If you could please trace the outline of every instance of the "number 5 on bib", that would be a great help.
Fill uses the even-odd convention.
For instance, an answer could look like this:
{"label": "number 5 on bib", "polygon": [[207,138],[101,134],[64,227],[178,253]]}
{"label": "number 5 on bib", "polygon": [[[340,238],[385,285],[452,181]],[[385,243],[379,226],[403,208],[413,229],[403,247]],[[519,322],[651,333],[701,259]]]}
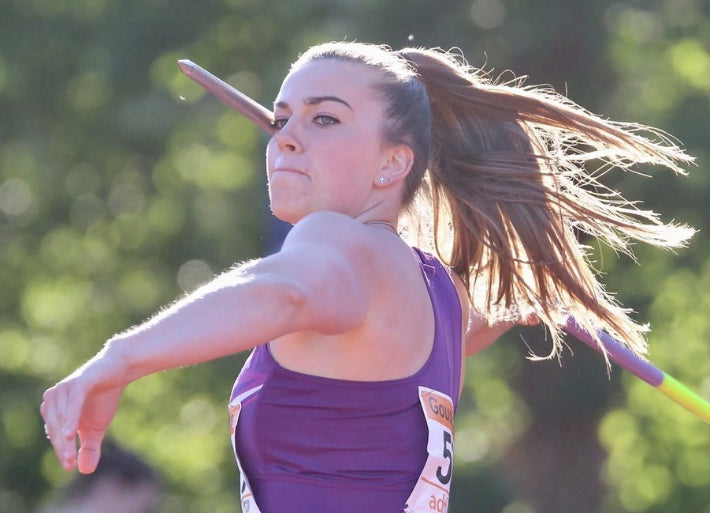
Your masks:
{"label": "number 5 on bib", "polygon": [[405,513],[445,513],[448,511],[449,493],[454,461],[453,426],[454,411],[453,402],[449,396],[435,390],[420,386],[419,391],[420,402],[426,421],[428,429],[427,460],[405,508]]}

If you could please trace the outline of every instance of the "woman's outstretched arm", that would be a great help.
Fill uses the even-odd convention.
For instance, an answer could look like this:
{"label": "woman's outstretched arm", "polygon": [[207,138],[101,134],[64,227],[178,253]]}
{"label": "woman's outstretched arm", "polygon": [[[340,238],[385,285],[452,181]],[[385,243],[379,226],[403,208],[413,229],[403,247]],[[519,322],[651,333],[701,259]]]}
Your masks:
{"label": "woman's outstretched arm", "polygon": [[[148,321],[111,338],[93,358],[45,393],[41,409],[48,434],[63,468],[88,473],[94,470],[99,460],[101,441],[116,411],[121,393],[128,384],[143,376],[168,369],[200,363],[245,350],[295,331],[313,331],[325,334],[343,333],[356,327],[363,322],[367,305],[367,264],[369,256],[353,242],[353,226],[344,227],[342,223],[358,223],[337,214],[323,213],[310,216],[293,229],[280,252],[272,256],[245,264],[227,272],[160,312]],[[78,434],[80,447],[77,454],[76,441]]]}

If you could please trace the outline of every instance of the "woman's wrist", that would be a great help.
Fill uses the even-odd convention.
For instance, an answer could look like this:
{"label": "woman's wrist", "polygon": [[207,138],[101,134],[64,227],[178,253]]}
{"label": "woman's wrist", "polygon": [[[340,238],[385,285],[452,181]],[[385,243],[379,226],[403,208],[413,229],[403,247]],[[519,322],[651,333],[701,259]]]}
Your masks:
{"label": "woman's wrist", "polygon": [[99,359],[98,365],[106,381],[109,385],[123,388],[140,377],[137,372],[135,362],[133,361],[134,353],[130,348],[129,337],[122,335],[116,335],[108,340],[101,351],[96,355],[95,359]]}

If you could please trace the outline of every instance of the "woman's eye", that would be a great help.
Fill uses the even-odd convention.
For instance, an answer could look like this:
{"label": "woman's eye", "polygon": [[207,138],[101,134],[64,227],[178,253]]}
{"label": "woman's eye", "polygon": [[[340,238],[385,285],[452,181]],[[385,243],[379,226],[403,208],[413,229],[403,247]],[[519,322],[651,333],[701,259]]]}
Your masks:
{"label": "woman's eye", "polygon": [[285,125],[287,123],[288,119],[284,118],[277,118],[279,119],[275,119],[271,122],[271,126],[276,130],[282,129]]}
{"label": "woman's eye", "polygon": [[332,116],[328,115],[321,114],[321,115],[316,116],[314,120],[316,124],[324,126],[329,125],[334,125],[340,123],[339,120]]}

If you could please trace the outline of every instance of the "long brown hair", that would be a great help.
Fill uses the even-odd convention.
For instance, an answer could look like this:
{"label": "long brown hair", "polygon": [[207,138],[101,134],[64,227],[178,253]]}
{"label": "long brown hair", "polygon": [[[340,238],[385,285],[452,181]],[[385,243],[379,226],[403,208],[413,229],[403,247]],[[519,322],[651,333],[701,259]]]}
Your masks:
{"label": "long brown hair", "polygon": [[644,326],[638,325],[602,286],[588,258],[588,248],[578,240],[581,233],[593,236],[616,250],[631,255],[631,239],[666,248],[681,247],[694,233],[693,228],[663,223],[654,212],[641,209],[598,181],[610,169],[632,170],[636,163],[660,164],[680,173],[692,159],[661,131],[639,125],[611,122],[591,113],[549,88],[525,86],[521,80],[499,82],[483,71],[469,66],[460,55],[436,49],[404,49],[396,52],[384,46],[340,42],[310,48],[294,65],[318,59],[331,58],[355,62],[379,71],[380,80],[372,86],[376,94],[381,94],[389,110],[382,135],[393,142],[409,144],[415,154],[415,164],[408,178],[403,204],[410,207],[409,219],[424,220],[430,212],[435,252],[466,283],[474,306],[492,322],[507,317],[536,314],[553,333],[553,355],[561,349],[560,328],[570,314],[587,330],[604,329],[638,353],[645,353]]}

